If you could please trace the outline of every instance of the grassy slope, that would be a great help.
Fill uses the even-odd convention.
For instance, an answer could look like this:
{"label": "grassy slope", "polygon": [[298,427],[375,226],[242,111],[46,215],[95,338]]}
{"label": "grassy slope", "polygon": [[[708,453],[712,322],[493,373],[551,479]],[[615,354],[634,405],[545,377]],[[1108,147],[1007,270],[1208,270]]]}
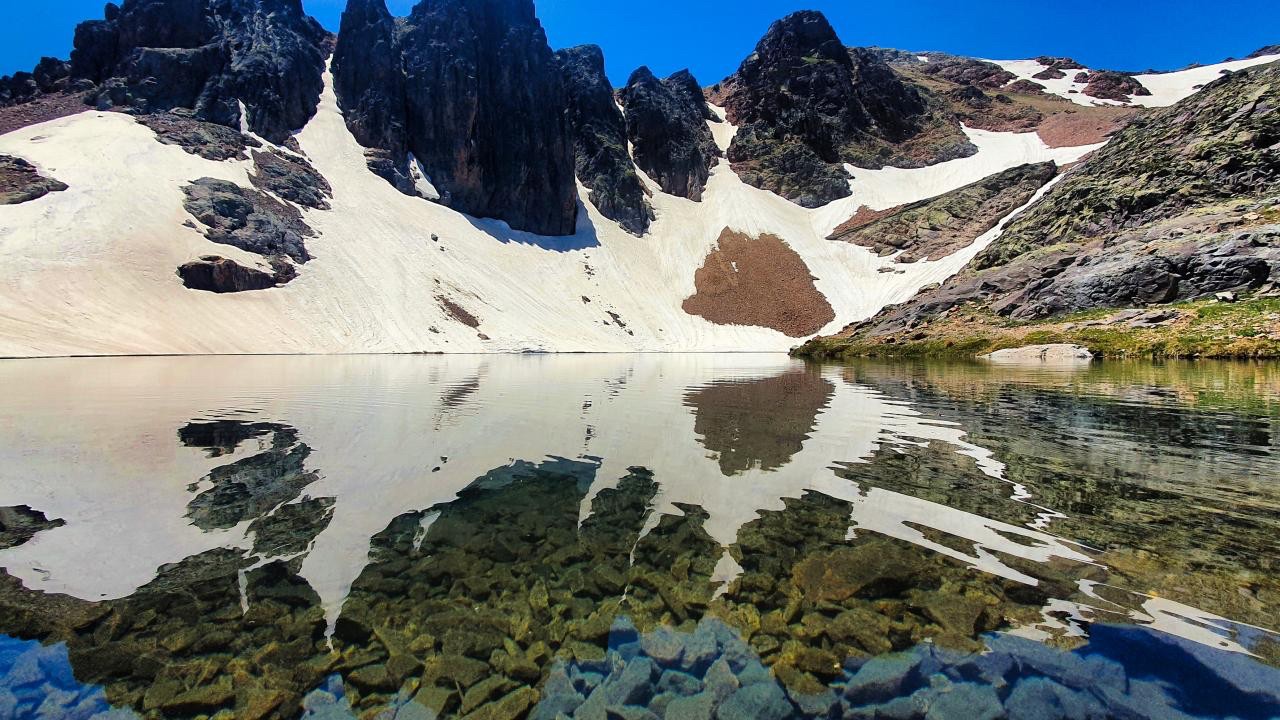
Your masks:
{"label": "grassy slope", "polygon": [[1236,303],[1222,303],[1212,300],[1195,300],[1163,306],[1180,314],[1176,321],[1158,327],[1134,328],[1123,322],[1107,322],[1120,311],[1113,309],[1093,310],[1044,321],[1016,322],[982,311],[958,309],[932,322],[896,335],[868,339],[841,337],[815,338],[797,350],[796,354],[821,360],[863,357],[902,358],[953,358],[972,357],[996,350],[1036,344],[1065,343],[1081,344],[1106,358],[1280,358],[1280,297],[1252,297]]}

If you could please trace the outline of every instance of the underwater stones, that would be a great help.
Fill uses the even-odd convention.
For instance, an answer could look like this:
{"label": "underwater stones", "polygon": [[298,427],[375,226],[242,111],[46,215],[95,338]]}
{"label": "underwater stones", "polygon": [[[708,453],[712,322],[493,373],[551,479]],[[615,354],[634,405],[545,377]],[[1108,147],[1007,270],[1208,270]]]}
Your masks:
{"label": "underwater stones", "polygon": [[1091,695],[1085,692],[1072,690],[1043,677],[1032,677],[1019,680],[1004,702],[1004,708],[1010,717],[1028,720],[1065,720],[1069,718],[1106,718],[1107,713],[1104,707]]}
{"label": "underwater stones", "polygon": [[661,665],[668,668],[678,665],[684,653],[684,643],[682,637],[672,629],[665,627],[660,627],[640,638],[641,647],[648,656]]}
{"label": "underwater stones", "polygon": [[913,653],[897,653],[892,655],[876,657],[863,664],[845,685],[844,696],[851,704],[861,705],[886,702],[900,695],[912,676],[916,673],[920,665],[921,659]]}
{"label": "underwater stones", "polygon": [[995,690],[988,686],[969,683],[961,683],[953,686],[946,692],[941,693],[933,700],[926,715],[926,720],[949,720],[953,718],[963,717],[973,720],[994,720],[1005,717],[1005,711]]}
{"label": "underwater stones", "polygon": [[793,709],[783,691],[778,685],[761,683],[738,689],[717,708],[716,715],[717,720],[738,720],[742,718],[754,718],[758,720],[784,720],[792,715]]}
{"label": "underwater stones", "polygon": [[667,703],[665,709],[664,720],[711,720],[716,704],[715,698],[711,694],[702,693],[685,697],[681,697],[674,699]]}

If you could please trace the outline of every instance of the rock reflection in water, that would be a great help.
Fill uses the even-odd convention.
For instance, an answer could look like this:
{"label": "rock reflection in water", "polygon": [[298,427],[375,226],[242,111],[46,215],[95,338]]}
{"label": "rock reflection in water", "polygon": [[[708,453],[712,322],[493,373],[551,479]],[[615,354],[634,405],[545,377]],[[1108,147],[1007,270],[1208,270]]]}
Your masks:
{"label": "rock reflection in water", "polygon": [[[739,717],[746,707],[773,717],[1027,717],[1034,711],[1061,717],[1274,716],[1278,705],[1276,626],[1276,527],[1272,415],[1265,403],[1201,407],[1182,388],[1137,405],[1132,384],[1020,377],[971,368],[803,368],[779,358],[443,359],[437,358],[241,360],[249,370],[220,375],[216,358],[179,369],[172,393],[147,385],[82,382],[76,407],[19,391],[0,403],[0,418],[24,418],[0,443],[0,501],[21,509],[0,517],[25,535],[0,553],[0,633],[64,646],[77,683],[102,687],[110,704],[156,717],[193,718],[230,710],[238,717],[584,717]],[[23,686],[22,717],[61,686]]]}

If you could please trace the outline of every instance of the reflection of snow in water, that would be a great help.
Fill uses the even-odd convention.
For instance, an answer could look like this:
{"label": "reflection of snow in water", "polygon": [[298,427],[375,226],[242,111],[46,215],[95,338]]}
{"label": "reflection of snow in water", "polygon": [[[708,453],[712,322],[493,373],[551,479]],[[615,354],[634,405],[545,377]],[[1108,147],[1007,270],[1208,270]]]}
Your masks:
{"label": "reflection of snow in water", "polygon": [[[174,434],[194,419],[232,418],[281,423],[293,427],[312,452],[305,466],[321,475],[304,493],[336,500],[332,520],[313,542],[300,573],[322,597],[331,625],[368,560],[369,540],[397,516],[450,502],[464,488],[493,469],[549,457],[583,458],[600,466],[581,506],[584,519],[594,497],[638,466],[650,469],[660,487],[645,532],[686,504],[702,507],[709,515],[704,528],[723,547],[735,543],[739,530],[763,511],[784,509],[784,500],[813,491],[851,503],[850,533],[875,532],[903,540],[1008,579],[1035,585],[1036,580],[1002,562],[1001,556],[1042,563],[1054,558],[1090,563],[1081,547],[1042,531],[1053,511],[1042,511],[1032,528],[1015,526],[888,490],[864,487],[836,475],[838,467],[864,462],[879,450],[937,442],[972,460],[988,477],[1004,479],[1004,467],[990,451],[968,442],[959,426],[935,420],[877,391],[842,380],[833,372],[799,379],[824,385],[813,407],[785,431],[794,435],[778,460],[749,463],[727,475],[708,439],[695,430],[698,408],[687,405],[689,391],[725,382],[748,383],[815,371],[779,355],[690,355],[678,356],[213,358],[76,360],[7,363],[0,367],[0,384],[11,390],[0,407],[0,505],[27,504],[68,523],[0,556],[0,563],[29,587],[93,600],[125,597],[154,578],[159,566],[219,547],[250,550],[255,540],[246,521],[226,530],[200,531],[186,518],[194,481],[257,450],[250,441],[231,454],[213,459],[197,448],[181,447]],[[1151,623],[1167,632],[1199,640],[1204,613],[1153,612]],[[747,428],[773,418],[769,404],[731,410]],[[970,542],[972,556],[926,537],[921,526]],[[721,557],[715,579],[728,582],[742,571],[727,551]],[[1028,503],[1029,489],[1010,482],[1010,500]]]}

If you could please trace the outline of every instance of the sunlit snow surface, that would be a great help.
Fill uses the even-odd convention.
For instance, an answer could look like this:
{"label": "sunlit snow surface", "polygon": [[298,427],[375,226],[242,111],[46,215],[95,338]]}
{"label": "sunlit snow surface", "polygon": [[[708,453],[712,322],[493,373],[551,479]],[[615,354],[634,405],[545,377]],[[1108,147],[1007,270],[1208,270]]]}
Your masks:
{"label": "sunlit snow surface", "polygon": [[[127,354],[556,351],[665,351],[784,350],[798,341],[765,328],[715,325],[683,311],[682,302],[694,292],[694,274],[726,227],[756,235],[770,232],[783,238],[804,260],[837,316],[823,331],[836,331],[957,272],[988,239],[953,257],[900,266],[895,274],[877,272],[890,262],[861,247],[825,239],[862,204],[879,209],[934,196],[1026,162],[1077,160],[1093,147],[1050,149],[1034,134],[968,133],[980,150],[977,156],[918,170],[852,171],[853,197],[813,211],[742,183],[722,160],[700,203],[656,192],[652,199],[658,218],[645,238],[632,237],[585,203],[576,236],[550,239],[511,230],[502,222],[471,218],[420,198],[404,196],[367,169],[361,148],[347,131],[327,76],[319,113],[296,138],[311,161],[335,188],[331,211],[304,210],[305,220],[320,234],[306,243],[315,259],[299,268],[299,278],[283,288],[226,296],[186,290],[175,272],[178,265],[212,253],[252,266],[262,258],[206,240],[183,208],[183,185],[205,176],[248,185],[249,161],[212,162],[155,141],[152,132],[121,113],[87,112],[0,136],[0,152],[24,157],[70,188],[21,205],[0,207],[0,356]],[[479,331],[455,321],[438,301],[443,296],[480,319]],[[727,148],[735,128],[712,122],[718,144]]]}

